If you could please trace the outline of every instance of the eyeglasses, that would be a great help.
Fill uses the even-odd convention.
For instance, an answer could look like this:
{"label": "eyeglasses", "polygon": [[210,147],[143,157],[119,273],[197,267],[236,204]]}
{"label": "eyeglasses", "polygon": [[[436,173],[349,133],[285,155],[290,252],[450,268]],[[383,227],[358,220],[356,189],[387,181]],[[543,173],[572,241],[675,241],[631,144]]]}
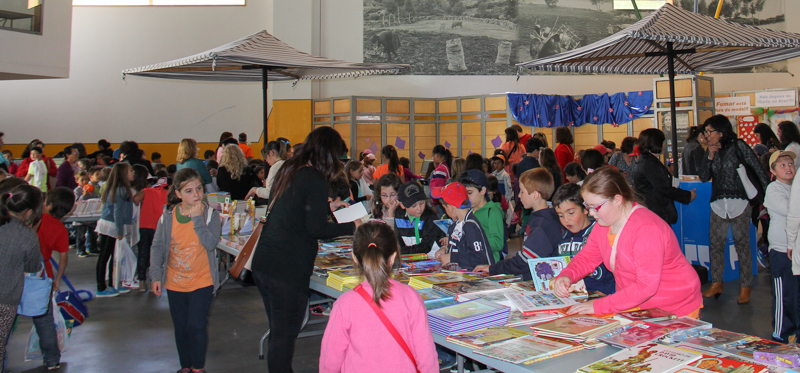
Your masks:
{"label": "eyeglasses", "polygon": [[596,206],[592,206],[588,204],[585,202],[583,202],[583,206],[588,210],[592,210],[596,213],[601,209],[603,205],[607,203],[610,199],[611,198],[607,198],[600,204]]}
{"label": "eyeglasses", "polygon": [[381,194],[380,197],[382,198],[391,199],[399,197],[397,193],[393,193],[391,194]]}
{"label": "eyeglasses", "polygon": [[706,129],[704,132],[705,135],[708,135],[714,132],[719,132],[713,129]]}

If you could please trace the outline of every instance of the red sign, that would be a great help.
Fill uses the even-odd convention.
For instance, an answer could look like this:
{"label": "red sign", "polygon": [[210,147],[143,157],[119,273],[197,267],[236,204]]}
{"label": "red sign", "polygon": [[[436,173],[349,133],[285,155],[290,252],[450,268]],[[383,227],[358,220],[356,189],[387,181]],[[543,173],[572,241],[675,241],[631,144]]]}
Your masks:
{"label": "red sign", "polygon": [[748,116],[737,116],[738,126],[738,137],[743,140],[752,147],[759,143],[759,139],[757,135],[753,133],[753,129],[758,123],[758,117],[750,115]]}

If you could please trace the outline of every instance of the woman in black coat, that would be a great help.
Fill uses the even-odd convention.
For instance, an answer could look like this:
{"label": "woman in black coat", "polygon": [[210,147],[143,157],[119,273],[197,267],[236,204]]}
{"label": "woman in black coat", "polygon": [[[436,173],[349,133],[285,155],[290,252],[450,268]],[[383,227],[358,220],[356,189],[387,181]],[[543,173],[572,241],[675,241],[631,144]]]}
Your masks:
{"label": "woman in black coat", "polygon": [[634,188],[644,198],[645,206],[671,225],[677,223],[678,215],[674,202],[677,201],[684,204],[690,203],[696,196],[695,190],[687,191],[673,186],[673,176],[656,155],[662,152],[665,136],[661,129],[651,128],[642,131],[639,136],[639,150],[641,154],[637,162],[633,175]]}

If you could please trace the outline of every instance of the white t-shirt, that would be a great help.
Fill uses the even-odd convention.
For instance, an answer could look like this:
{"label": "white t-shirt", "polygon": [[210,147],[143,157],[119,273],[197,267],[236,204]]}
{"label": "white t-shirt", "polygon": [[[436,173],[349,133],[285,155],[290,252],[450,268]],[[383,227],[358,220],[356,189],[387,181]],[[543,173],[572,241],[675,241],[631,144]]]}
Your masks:
{"label": "white t-shirt", "polygon": [[47,192],[47,167],[43,161],[39,160],[40,161],[34,161],[29,164],[28,175],[33,175],[32,179],[30,180],[30,184],[38,188],[44,192]]}

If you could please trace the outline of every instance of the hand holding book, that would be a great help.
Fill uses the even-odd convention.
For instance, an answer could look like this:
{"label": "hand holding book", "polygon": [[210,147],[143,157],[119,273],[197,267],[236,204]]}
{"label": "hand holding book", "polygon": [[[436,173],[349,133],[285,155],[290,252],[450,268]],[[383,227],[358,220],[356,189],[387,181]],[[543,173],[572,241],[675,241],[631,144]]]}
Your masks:
{"label": "hand holding book", "polygon": [[589,301],[575,305],[571,307],[567,310],[567,315],[581,314],[594,315],[595,313],[593,304],[594,300]]}
{"label": "hand holding book", "polygon": [[555,280],[552,285],[554,291],[557,296],[561,297],[565,297],[569,296],[569,289],[572,282],[570,278],[566,275],[562,275]]}

